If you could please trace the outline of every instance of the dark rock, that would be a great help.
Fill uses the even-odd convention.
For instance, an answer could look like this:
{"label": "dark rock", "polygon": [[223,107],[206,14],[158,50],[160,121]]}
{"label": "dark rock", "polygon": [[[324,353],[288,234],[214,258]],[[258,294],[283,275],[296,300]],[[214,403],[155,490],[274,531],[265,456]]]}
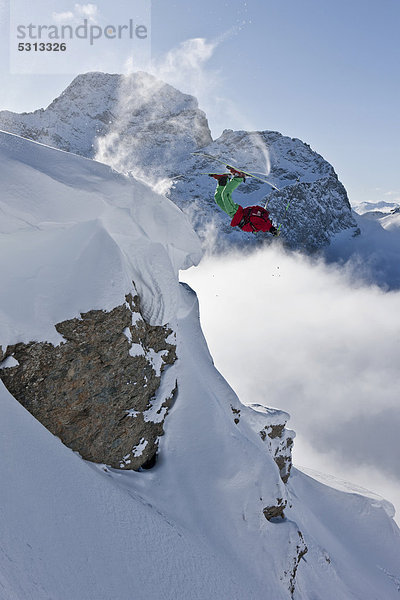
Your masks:
{"label": "dark rock", "polygon": [[[282,437],[283,432],[285,428],[285,424],[281,424],[279,425],[273,425],[269,427],[269,430],[267,434],[271,439],[280,438]],[[267,432],[260,432],[260,434],[263,433],[265,434]]]}
{"label": "dark rock", "polygon": [[150,326],[141,318],[138,297],[127,296],[126,303],[110,311],[92,310],[77,318],[58,323],[56,328],[66,341],[57,346],[44,342],[18,343],[1,351],[1,360],[13,355],[19,365],[0,370],[0,377],[13,396],[46,427],[69,447],[88,460],[108,464],[116,468],[137,469],[155,460],[159,438],[164,432],[164,421],[176,393],[176,381],[172,378],[163,398],[158,397],[161,380],[176,359],[176,345],[170,342],[172,331],[168,326]]}
{"label": "dark rock", "polygon": [[285,427],[285,423],[277,425],[266,425],[259,433],[262,440],[267,442],[271,453],[279,469],[281,478],[284,483],[287,483],[289,478],[292,466],[292,450],[294,442],[292,437],[290,437],[290,432]]}
{"label": "dark rock", "polygon": [[280,454],[278,449],[275,454],[274,459],[280,471],[281,478],[284,483],[287,483],[290,476],[292,465],[291,452],[293,445],[293,438],[287,438],[286,442],[287,452]]}
{"label": "dark rock", "polygon": [[238,409],[234,407],[231,404],[231,409],[234,415],[235,415],[234,422],[234,423],[238,425],[240,421],[240,416],[241,412],[240,409]]}
{"label": "dark rock", "polygon": [[289,590],[293,598],[295,591],[296,575],[299,564],[301,559],[305,556],[308,551],[308,548],[305,543],[304,538],[301,532],[302,531],[298,531],[299,540],[296,546],[296,552],[293,565],[293,568],[290,574],[290,585]]}
{"label": "dark rock", "polygon": [[275,506],[268,506],[263,509],[263,513],[265,517],[268,521],[275,519],[284,519],[284,510],[287,504],[286,500],[279,498]]}

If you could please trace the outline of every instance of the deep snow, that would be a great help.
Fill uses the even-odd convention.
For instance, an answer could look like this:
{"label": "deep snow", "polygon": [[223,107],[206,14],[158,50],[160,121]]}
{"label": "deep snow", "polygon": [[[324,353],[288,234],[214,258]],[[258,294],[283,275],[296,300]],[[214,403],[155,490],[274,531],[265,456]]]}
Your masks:
{"label": "deep snow", "polygon": [[177,270],[199,263],[202,254],[198,238],[188,225],[187,219],[179,209],[136,180],[121,175],[102,164],[0,132],[0,179],[2,185],[0,235],[0,265],[2,276],[0,295],[0,320],[1,342],[2,346],[20,341],[45,340],[56,342],[61,339],[53,324],[92,309],[110,309],[116,306],[132,288],[133,279],[141,298],[143,315],[153,324],[164,324],[173,318],[178,298]]}
{"label": "deep snow", "polygon": [[206,539],[174,522],[132,489],[128,491],[115,484],[113,479],[98,467],[85,462],[64,446],[15,401],[0,382],[0,399],[1,421],[0,450],[2,458],[0,465],[0,594],[1,600],[107,600],[190,598],[203,600],[215,592],[218,598],[246,598],[247,582],[237,575],[226,557],[217,553]]}
{"label": "deep snow", "polygon": [[[179,394],[166,422],[166,432],[160,443],[160,461],[149,472],[123,472],[84,462],[38,423],[0,386],[0,597],[4,600],[88,600],[163,599],[290,600],[295,566],[304,541],[309,550],[298,566],[295,600],[398,599],[400,564],[400,534],[384,503],[323,485],[295,470],[286,489],[274,461],[259,433],[261,422],[285,422],[288,416],[281,411],[258,411],[240,404],[236,395],[215,368],[200,327],[196,295],[186,286],[178,283],[177,272],[197,262],[201,255],[199,242],[181,212],[174,205],[135,180],[119,176],[108,167],[7,134],[0,134],[2,193],[0,345],[36,339],[60,342],[53,324],[92,308],[108,309],[120,304],[134,281],[147,317],[160,324],[172,319],[177,325],[178,361],[172,369],[178,380]],[[286,518],[268,522],[262,510],[280,499],[289,501]],[[231,406],[242,411],[239,424],[234,423]]]}

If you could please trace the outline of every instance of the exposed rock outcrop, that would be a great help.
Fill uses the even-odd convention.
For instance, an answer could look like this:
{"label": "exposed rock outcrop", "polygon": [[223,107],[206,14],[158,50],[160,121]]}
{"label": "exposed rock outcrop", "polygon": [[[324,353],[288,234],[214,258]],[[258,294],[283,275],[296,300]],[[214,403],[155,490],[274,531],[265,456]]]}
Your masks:
{"label": "exposed rock outcrop", "polygon": [[353,235],[358,235],[360,232],[352,215],[351,208],[345,189],[335,174],[312,182],[303,182],[288,186],[279,192],[273,191],[270,197],[268,207],[278,222],[282,223],[290,233],[288,244],[294,248],[301,248],[311,251],[327,246],[334,235],[346,229],[353,229]]}
{"label": "exposed rock outcrop", "polygon": [[269,506],[264,508],[263,513],[265,517],[268,521],[272,521],[275,519],[284,519],[284,510],[287,504],[287,501],[283,499],[277,499],[277,503],[273,506]]}
{"label": "exposed rock outcrop", "polygon": [[[287,484],[292,466],[292,451],[295,432],[285,428],[290,415],[283,411],[267,408],[258,404],[251,404],[246,406],[231,406],[235,424],[239,425],[243,412],[247,423],[251,424],[252,428],[267,445],[268,450],[272,456],[279,469],[280,475],[283,482]],[[279,506],[278,513],[281,511],[281,505],[278,501],[277,506]]]}
{"label": "exposed rock outcrop", "polygon": [[293,558],[291,568],[283,574],[289,579],[289,590],[293,599],[294,596],[296,581],[296,576],[299,564],[302,558],[307,554],[308,550],[307,546],[304,540],[303,534],[299,530],[297,531],[298,537],[295,544],[295,551],[293,554]]}
{"label": "exposed rock outcrop", "polygon": [[176,391],[176,379],[170,370],[176,359],[175,334],[169,326],[150,326],[141,317],[138,297],[127,295],[125,303],[110,311],[92,310],[77,318],[58,323],[55,328],[66,340],[57,346],[44,342],[20,343],[7,347],[0,357],[3,361],[0,377],[15,398],[55,435],[85,459],[123,469],[137,469],[154,465],[159,438],[164,432],[164,422]]}

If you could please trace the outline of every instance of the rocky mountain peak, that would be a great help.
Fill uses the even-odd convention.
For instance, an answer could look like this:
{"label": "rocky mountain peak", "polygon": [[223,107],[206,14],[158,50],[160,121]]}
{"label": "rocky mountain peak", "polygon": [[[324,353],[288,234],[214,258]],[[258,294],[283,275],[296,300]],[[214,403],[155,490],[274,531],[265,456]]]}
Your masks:
{"label": "rocky mountain peak", "polygon": [[[186,162],[180,165],[182,175],[172,185],[169,196],[188,215],[207,248],[217,252],[233,246],[256,246],[268,242],[268,238],[232,228],[225,214],[216,205],[213,198],[215,188],[206,173],[210,171],[224,172],[226,162],[257,175],[259,179],[250,177],[235,190],[235,202],[243,206],[268,204],[268,208],[274,221],[282,225],[283,239],[288,246],[312,252],[328,245],[335,234],[348,229],[351,236],[357,228],[347,194],[333,167],[307,144],[298,139],[288,137],[273,131],[240,131],[225,130],[220,137],[203,149],[205,155],[186,157]],[[218,235],[211,239],[210,233],[211,229],[218,230]],[[277,187],[276,191],[270,184]]]}
{"label": "rocky mountain peak", "polygon": [[[275,131],[234,131],[226,129],[216,141],[212,139],[206,116],[198,107],[197,100],[147,73],[139,72],[127,76],[94,72],[80,75],[46,108],[32,113],[16,114],[5,111],[0,113],[0,128],[49,145],[106,163],[119,172],[130,173],[159,190],[166,191],[167,196],[184,211],[209,250],[219,251],[228,246],[255,246],[268,242],[268,236],[256,236],[230,227],[230,221],[213,201],[214,187],[206,173],[224,170],[227,162],[267,178],[279,191],[252,177],[235,192],[235,201],[243,206],[268,203],[272,218],[282,226],[282,240],[291,247],[311,252],[327,246],[337,233],[347,229],[352,236],[357,229],[346,192],[331,165],[307,144],[298,139],[285,136]],[[192,156],[193,152],[199,149],[220,159],[224,163]],[[215,239],[210,240],[210,231],[216,231]]]}
{"label": "rocky mountain peak", "polygon": [[[142,72],[126,75],[91,72],[78,75],[64,91],[46,108],[30,113],[15,114],[9,111],[0,111],[0,127],[6,131],[67,151],[91,158],[96,157],[119,170],[128,170],[137,164],[135,149],[140,149],[142,156],[148,159],[151,167],[155,168],[155,161],[150,158],[157,149],[157,165],[168,162],[164,157],[174,152],[178,157],[184,148],[192,151],[212,141],[211,135],[205,115],[198,107],[197,100],[192,96],[185,94],[147,73]],[[132,155],[128,162],[127,153]]]}

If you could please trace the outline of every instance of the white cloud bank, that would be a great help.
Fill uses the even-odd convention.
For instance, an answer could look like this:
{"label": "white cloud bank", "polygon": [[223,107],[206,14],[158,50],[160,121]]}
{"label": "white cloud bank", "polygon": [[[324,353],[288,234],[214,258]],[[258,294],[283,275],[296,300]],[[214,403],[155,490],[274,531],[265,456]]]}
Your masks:
{"label": "white cloud bank", "polygon": [[359,283],[353,269],[312,261],[304,256],[284,253],[277,245],[248,256],[233,255],[223,258],[207,258],[197,268],[181,275],[199,294],[202,325],[217,367],[236,391],[243,402],[256,402],[286,410],[291,414],[291,426],[296,430],[295,459],[299,464],[319,470],[325,470],[382,494],[397,505],[400,514],[400,468],[398,439],[400,430],[400,316],[400,292],[384,292],[380,288]]}

